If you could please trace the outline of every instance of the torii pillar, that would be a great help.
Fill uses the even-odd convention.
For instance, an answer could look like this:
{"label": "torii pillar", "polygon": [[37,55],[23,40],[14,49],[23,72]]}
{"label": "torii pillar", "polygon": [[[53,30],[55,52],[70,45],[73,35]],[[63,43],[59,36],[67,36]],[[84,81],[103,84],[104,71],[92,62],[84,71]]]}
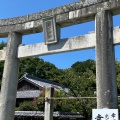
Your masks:
{"label": "torii pillar", "polygon": [[114,47],[113,42],[113,21],[112,14],[111,12],[106,10],[101,10],[103,11],[98,12],[96,16],[96,74],[97,92],[97,108],[100,109],[106,108],[111,109],[116,109],[117,107],[117,89],[116,80],[115,63]]}
{"label": "torii pillar", "polygon": [[15,105],[16,101],[17,86],[18,82],[19,66],[19,59],[17,58],[18,48],[18,47],[21,42],[22,37],[21,34],[14,32],[10,32],[8,35],[8,41],[6,53],[4,68],[3,76],[2,80],[1,95],[0,112],[0,120],[14,120]]}

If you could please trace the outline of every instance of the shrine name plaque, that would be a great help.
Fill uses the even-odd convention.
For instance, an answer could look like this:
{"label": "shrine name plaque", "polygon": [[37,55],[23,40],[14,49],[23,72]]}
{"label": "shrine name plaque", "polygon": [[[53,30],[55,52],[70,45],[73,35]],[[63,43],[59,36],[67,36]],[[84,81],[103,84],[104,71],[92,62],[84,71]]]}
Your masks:
{"label": "shrine name plaque", "polygon": [[51,17],[49,18],[44,18],[43,21],[43,26],[44,36],[45,44],[50,44],[57,43],[59,38],[58,35],[59,37],[59,33],[60,34],[58,29],[60,28],[56,25],[55,18],[56,17]]}

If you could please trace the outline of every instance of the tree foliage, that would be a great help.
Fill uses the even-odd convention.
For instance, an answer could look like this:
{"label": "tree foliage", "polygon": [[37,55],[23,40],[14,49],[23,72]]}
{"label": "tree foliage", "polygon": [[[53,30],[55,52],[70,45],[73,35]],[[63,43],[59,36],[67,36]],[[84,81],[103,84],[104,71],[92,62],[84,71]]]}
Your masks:
{"label": "tree foliage", "polygon": [[[0,90],[1,88],[2,77],[4,65],[4,62],[0,62]],[[6,46],[6,43],[2,41],[0,44],[0,50],[4,49],[2,48]]]}
{"label": "tree foliage", "polygon": [[0,50],[4,49],[2,48],[5,47],[7,45],[3,40],[0,44]]}
{"label": "tree foliage", "polygon": [[62,73],[62,71],[58,69],[55,65],[49,62],[46,62],[42,59],[35,57],[33,58],[24,58],[20,60],[20,67],[19,78],[24,74],[27,72],[29,75],[32,75],[39,78],[47,79],[58,82],[58,75],[59,77]]}

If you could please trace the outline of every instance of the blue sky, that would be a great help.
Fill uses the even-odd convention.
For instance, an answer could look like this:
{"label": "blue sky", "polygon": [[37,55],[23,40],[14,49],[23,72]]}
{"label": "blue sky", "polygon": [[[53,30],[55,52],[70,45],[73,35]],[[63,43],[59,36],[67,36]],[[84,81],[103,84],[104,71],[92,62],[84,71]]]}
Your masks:
{"label": "blue sky", "polygon": [[[1,0],[0,15],[0,19],[10,18],[13,17],[22,16],[46,10],[67,4],[77,1],[79,0],[42,0],[44,1],[37,0],[33,1],[35,0]],[[88,59],[94,59],[95,61],[95,49],[89,49],[91,50],[86,50],[71,52],[64,53],[51,55],[44,56],[40,56],[40,58],[45,59],[43,60],[48,61],[56,65],[58,68],[63,69],[71,67],[72,64],[78,61],[84,61]],[[75,36],[86,34],[90,31],[94,31],[95,29],[94,21],[86,23],[85,23],[68,27],[61,29],[61,38],[65,38]],[[44,41],[43,33],[37,33],[39,34],[35,34],[23,36],[23,44],[30,44],[42,42]],[[120,26],[120,15],[118,15],[113,17],[114,22],[114,26]],[[116,46],[118,47],[115,47],[115,56],[117,60],[120,60],[120,54],[119,56],[120,46]],[[0,43],[2,40],[7,41],[7,38],[0,38]]]}

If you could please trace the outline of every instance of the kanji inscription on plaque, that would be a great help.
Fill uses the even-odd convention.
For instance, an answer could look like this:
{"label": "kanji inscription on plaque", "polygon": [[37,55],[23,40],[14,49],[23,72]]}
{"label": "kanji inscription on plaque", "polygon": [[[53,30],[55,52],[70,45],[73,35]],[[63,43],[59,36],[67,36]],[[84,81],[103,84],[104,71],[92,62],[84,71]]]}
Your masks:
{"label": "kanji inscription on plaque", "polygon": [[44,18],[43,21],[43,28],[44,34],[45,44],[49,44],[56,43],[58,40],[58,34],[60,34],[56,32],[58,32],[57,29],[58,29],[56,25],[55,18],[56,17],[52,17],[48,18]]}
{"label": "kanji inscription on plaque", "polygon": [[119,120],[118,113],[118,109],[93,109],[92,112],[92,120]]}

